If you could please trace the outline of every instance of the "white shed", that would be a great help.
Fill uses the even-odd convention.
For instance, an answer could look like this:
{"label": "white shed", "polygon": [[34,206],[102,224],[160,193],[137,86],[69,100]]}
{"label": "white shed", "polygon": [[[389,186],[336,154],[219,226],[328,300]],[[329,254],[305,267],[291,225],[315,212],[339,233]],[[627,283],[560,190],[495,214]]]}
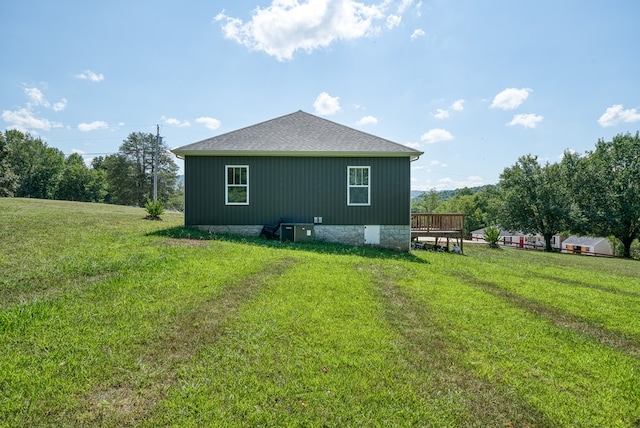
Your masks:
{"label": "white shed", "polygon": [[572,235],[562,242],[562,252],[567,253],[590,255],[609,256],[613,256],[613,249],[608,239],[603,237],[593,237]]}

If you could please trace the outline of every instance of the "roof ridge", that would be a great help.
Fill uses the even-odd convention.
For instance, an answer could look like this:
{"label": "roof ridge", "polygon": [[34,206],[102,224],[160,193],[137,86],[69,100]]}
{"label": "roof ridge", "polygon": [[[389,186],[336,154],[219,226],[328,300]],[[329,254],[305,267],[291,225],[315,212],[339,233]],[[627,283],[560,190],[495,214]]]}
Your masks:
{"label": "roof ridge", "polygon": [[230,155],[228,154],[267,156],[273,155],[296,156],[310,155],[317,156],[361,156],[365,155],[380,156],[408,156],[416,160],[423,152],[387,139],[301,110],[250,125],[171,150],[178,155],[193,155],[197,156],[212,155]]}

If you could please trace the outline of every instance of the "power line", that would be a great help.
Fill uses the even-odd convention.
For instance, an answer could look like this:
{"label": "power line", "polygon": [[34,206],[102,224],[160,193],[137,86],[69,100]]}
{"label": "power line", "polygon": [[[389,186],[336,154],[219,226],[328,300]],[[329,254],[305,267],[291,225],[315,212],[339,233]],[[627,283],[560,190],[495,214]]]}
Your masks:
{"label": "power line", "polygon": [[87,156],[106,155],[110,155],[117,154],[117,152],[110,152],[94,153],[74,152],[72,153],[63,153],[64,156],[69,156],[72,154],[78,154],[83,156]]}

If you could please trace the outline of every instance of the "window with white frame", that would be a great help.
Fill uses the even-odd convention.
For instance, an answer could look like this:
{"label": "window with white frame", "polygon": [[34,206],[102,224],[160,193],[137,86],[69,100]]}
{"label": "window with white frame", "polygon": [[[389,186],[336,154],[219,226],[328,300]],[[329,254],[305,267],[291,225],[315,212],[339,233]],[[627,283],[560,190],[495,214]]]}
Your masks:
{"label": "window with white frame", "polygon": [[347,205],[352,206],[366,206],[370,205],[370,166],[348,166],[347,171]]}
{"label": "window with white frame", "polygon": [[249,167],[246,165],[226,165],[226,172],[225,201],[227,205],[249,205]]}

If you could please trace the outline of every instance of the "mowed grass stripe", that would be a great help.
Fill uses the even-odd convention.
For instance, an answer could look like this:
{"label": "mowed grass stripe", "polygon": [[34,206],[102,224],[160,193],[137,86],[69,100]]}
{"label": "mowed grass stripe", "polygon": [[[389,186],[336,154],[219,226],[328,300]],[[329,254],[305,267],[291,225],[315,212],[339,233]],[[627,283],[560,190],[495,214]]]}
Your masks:
{"label": "mowed grass stripe", "polygon": [[[262,283],[261,277],[278,273],[280,264],[259,248],[214,241],[197,249],[162,245],[139,246],[128,256],[136,262],[114,276],[86,287],[78,287],[51,300],[40,300],[15,306],[2,312],[0,330],[2,359],[0,363],[0,424],[17,425],[66,425],[114,421],[116,426],[128,419],[135,420],[146,404],[153,403],[171,380],[179,362],[196,352],[200,342],[207,343],[207,334],[192,336],[198,329],[194,326],[183,335],[181,330],[192,316],[202,315],[207,302],[212,302],[209,321],[203,320],[204,325],[221,323]],[[220,298],[226,289],[231,293]],[[236,286],[243,291],[234,293]]]}
{"label": "mowed grass stripe", "polygon": [[[565,266],[562,272],[556,273],[557,279],[550,275],[544,263],[540,263],[538,271],[527,266],[535,265],[531,261],[517,266],[505,263],[495,264],[478,259],[463,267],[459,266],[453,268],[457,276],[496,292],[503,291],[503,296],[511,295],[514,300],[518,295],[521,303],[529,302],[529,308],[536,301],[540,310],[550,314],[555,311],[557,320],[565,316],[572,323],[582,321],[584,331],[591,331],[595,336],[603,338],[611,335],[611,343],[625,344],[626,349],[636,354],[640,346],[640,323],[638,319],[640,312],[640,263],[617,259],[607,259],[609,264],[621,266],[617,273],[624,272],[624,276],[614,273],[599,272],[600,260],[595,260],[594,266],[582,263],[575,267]],[[549,255],[535,253],[529,255],[531,260],[547,261]],[[554,258],[568,260],[581,259],[577,256],[553,254]],[[508,253],[523,254],[516,250],[498,250],[499,253]],[[586,286],[587,281],[597,281],[597,285],[590,282]],[[632,278],[628,276],[635,273],[637,277]],[[480,251],[483,256],[488,252]]]}
{"label": "mowed grass stripe", "polygon": [[[572,313],[563,312],[543,300],[525,297],[524,295],[508,291],[504,286],[470,277],[459,277],[464,282],[474,286],[503,299],[518,307],[534,313],[560,327],[568,329],[613,348],[635,357],[640,357],[640,341],[626,336],[618,331],[601,327],[603,323],[596,321],[603,318],[585,318]],[[629,327],[625,330],[631,329],[636,330],[638,326],[623,324],[622,327]],[[640,309],[635,313],[640,314]],[[631,303],[638,305],[636,301]],[[635,316],[632,311],[631,317]]]}
{"label": "mowed grass stripe", "polygon": [[403,268],[391,264],[384,267],[378,266],[373,268],[374,279],[382,296],[388,321],[403,338],[402,343],[398,344],[417,376],[431,380],[423,392],[426,396],[451,396],[464,409],[456,414],[456,426],[482,427],[493,426],[552,426],[553,422],[540,413],[513,389],[496,383],[475,373],[465,362],[468,352],[463,343],[452,337],[451,327],[446,321],[446,313],[434,310],[430,304],[426,304],[409,288],[398,285],[398,280],[406,275],[398,274],[398,270]]}
{"label": "mowed grass stripe", "polygon": [[180,376],[181,384],[160,407],[155,417],[147,421],[146,425],[285,426],[407,426],[413,425],[454,426],[461,406],[450,396],[429,396],[420,392],[425,380],[411,370],[397,348],[398,337],[384,318],[376,290],[371,287],[370,274],[365,270],[353,269],[359,257],[345,256],[322,256],[305,252],[304,257],[282,276],[270,279],[269,289],[242,310],[242,315],[235,323],[227,326],[227,332],[215,346],[207,347]]}
{"label": "mowed grass stripe", "polygon": [[[460,366],[499,388],[509,388],[553,426],[632,426],[640,421],[640,360],[622,352],[599,344],[573,331],[554,325],[531,312],[465,281],[456,274],[430,276],[422,270],[403,279],[400,284],[410,292],[413,299],[430,309],[431,318],[424,321],[430,323],[458,348],[464,350],[455,357]],[[447,265],[454,262],[449,255],[427,254],[431,265]]]}
{"label": "mowed grass stripe", "polygon": [[469,245],[467,254],[475,256],[473,264],[479,263],[489,265],[512,276],[527,278],[539,278],[589,288],[599,289],[613,293],[625,294],[636,297],[640,296],[640,265],[637,261],[614,258],[587,256],[560,253],[548,253],[508,248],[490,249],[482,245]]}
{"label": "mowed grass stripe", "polygon": [[[87,404],[86,411],[78,422],[98,423],[103,426],[124,426],[140,424],[152,414],[156,406],[176,384],[179,373],[203,347],[215,345],[225,331],[225,326],[233,321],[237,316],[237,312],[253,298],[255,294],[264,292],[271,278],[281,275],[296,261],[291,259],[273,260],[261,270],[253,275],[234,282],[228,281],[224,287],[177,314],[175,323],[167,329],[164,336],[144,349],[141,358],[144,362],[145,369],[138,378],[107,388],[101,387],[91,392],[81,399]],[[215,259],[209,258],[204,261],[215,263]]]}
{"label": "mowed grass stripe", "polygon": [[576,318],[582,318],[591,324],[618,336],[640,343],[640,322],[637,322],[640,311],[640,298],[627,295],[614,294],[594,289],[587,289],[566,284],[561,282],[528,277],[530,278],[510,278],[500,281],[487,281],[509,292],[516,293],[528,299],[537,301],[547,306],[568,314]]}

